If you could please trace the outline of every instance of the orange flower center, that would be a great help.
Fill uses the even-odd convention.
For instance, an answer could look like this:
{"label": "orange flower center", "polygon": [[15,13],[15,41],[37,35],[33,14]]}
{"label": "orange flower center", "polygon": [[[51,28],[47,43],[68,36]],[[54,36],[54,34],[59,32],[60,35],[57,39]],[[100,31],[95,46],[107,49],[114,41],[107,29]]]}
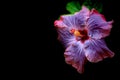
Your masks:
{"label": "orange flower center", "polygon": [[70,32],[77,38],[75,39],[79,41],[80,40],[83,42],[88,39],[89,39],[88,33],[87,30],[79,30],[71,29]]}

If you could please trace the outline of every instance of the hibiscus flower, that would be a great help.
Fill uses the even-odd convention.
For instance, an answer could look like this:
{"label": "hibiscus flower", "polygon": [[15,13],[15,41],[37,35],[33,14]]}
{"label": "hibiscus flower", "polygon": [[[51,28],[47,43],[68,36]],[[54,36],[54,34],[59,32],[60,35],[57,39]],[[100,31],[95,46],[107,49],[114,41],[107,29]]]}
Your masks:
{"label": "hibiscus flower", "polygon": [[112,26],[113,21],[111,21],[107,22],[104,16],[100,14],[97,10],[94,9],[90,10],[87,7],[83,6],[82,5],[82,9],[78,12],[77,12],[73,15],[64,15],[60,17],[60,20],[56,20],[54,23],[58,32],[58,38],[62,43],[65,47],[66,50],[65,50],[64,54],[66,63],[69,64],[70,64],[75,68],[76,68],[78,72],[83,73],[84,71],[84,66],[86,61],[93,62],[98,62],[106,58],[110,57],[110,58],[114,56],[114,53],[109,49],[105,43],[104,38],[107,36],[109,36]]}

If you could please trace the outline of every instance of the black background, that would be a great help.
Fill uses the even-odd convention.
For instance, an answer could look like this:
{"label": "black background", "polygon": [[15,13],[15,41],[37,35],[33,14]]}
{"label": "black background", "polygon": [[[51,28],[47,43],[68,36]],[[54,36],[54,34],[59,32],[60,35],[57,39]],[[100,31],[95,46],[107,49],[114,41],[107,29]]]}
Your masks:
{"label": "black background", "polygon": [[[119,2],[116,0],[97,0],[100,1],[103,5],[103,9],[102,14],[106,17],[107,21],[114,20],[113,27],[111,31],[110,36],[106,37],[105,40],[107,45],[110,49],[111,50],[115,53],[115,56],[113,58],[109,59],[110,58],[105,59],[102,61],[97,63],[93,63],[87,62],[85,66],[85,70],[83,74],[79,74],[73,67],[65,63],[64,58],[64,49],[60,42],[57,39],[57,33],[54,27],[54,21],[58,19],[58,17],[62,14],[68,14],[68,12],[65,7],[68,2],[74,0],[59,0],[61,1],[55,0],[50,0],[48,1],[47,2],[47,17],[48,15],[47,19],[48,23],[47,30],[47,47],[48,52],[46,55],[48,60],[46,63],[46,64],[49,63],[47,66],[47,70],[45,74],[51,75],[51,79],[54,79],[59,80],[57,79],[66,80],[106,80],[110,79],[113,80],[120,80],[120,38],[119,40],[120,34],[120,13]],[[82,3],[85,0],[75,0]]]}
{"label": "black background", "polygon": [[[106,17],[107,21],[112,20],[114,20],[113,27],[110,36],[106,37],[105,40],[107,44],[107,45],[115,54],[114,58],[109,59],[109,58],[105,59],[102,61],[97,63],[93,63],[87,62],[85,66],[85,70],[83,74],[79,74],[72,66],[65,63],[64,56],[64,50],[63,46],[57,39],[58,34],[54,26],[54,21],[58,19],[58,17],[62,14],[68,14],[68,12],[65,7],[68,2],[74,0],[41,0],[37,2],[30,1],[20,2],[7,2],[6,0],[4,7],[7,9],[4,9],[5,16],[3,15],[1,16],[5,18],[1,21],[8,20],[8,22],[5,22],[4,25],[6,24],[4,33],[2,34],[6,33],[3,39],[5,39],[5,43],[2,42],[6,48],[5,47],[4,53],[5,57],[1,56],[3,64],[1,69],[4,72],[0,72],[5,76],[2,77],[7,78],[12,78],[12,79],[17,77],[17,79],[21,78],[24,79],[33,78],[33,80],[38,80],[36,79],[45,80],[75,80],[106,80],[110,79],[115,80],[120,80],[120,41],[119,37],[120,33],[120,15],[119,0],[92,0],[93,2],[96,1],[100,1],[103,5],[103,10],[102,14]],[[84,2],[84,0],[75,0],[80,2],[80,3]],[[44,24],[43,20],[47,20]],[[45,50],[41,48],[45,46]],[[45,41],[40,41],[40,40],[44,40]],[[40,78],[43,77],[42,79]],[[44,79],[47,78],[49,79]]]}

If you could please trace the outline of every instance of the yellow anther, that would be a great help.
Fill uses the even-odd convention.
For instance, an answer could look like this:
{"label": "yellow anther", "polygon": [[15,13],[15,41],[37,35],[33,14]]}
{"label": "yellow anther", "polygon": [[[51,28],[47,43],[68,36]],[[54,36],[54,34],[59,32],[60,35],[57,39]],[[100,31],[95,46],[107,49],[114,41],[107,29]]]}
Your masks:
{"label": "yellow anther", "polygon": [[74,35],[78,37],[79,36],[81,36],[80,32],[77,30],[75,30],[74,33]]}

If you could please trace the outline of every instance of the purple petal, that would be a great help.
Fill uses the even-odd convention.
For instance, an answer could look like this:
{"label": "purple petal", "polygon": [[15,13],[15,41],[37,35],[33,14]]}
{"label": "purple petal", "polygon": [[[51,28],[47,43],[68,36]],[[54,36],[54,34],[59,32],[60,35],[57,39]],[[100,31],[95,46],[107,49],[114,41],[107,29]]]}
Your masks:
{"label": "purple petal", "polygon": [[63,18],[61,16],[60,20],[56,20],[54,23],[54,27],[55,25],[58,33],[58,38],[62,43],[65,47],[65,48],[69,46],[71,44],[76,41],[75,37],[71,32],[70,34],[70,30],[73,29],[67,26],[69,25],[67,25],[63,22]]}
{"label": "purple petal", "polygon": [[87,25],[89,36],[95,39],[100,39],[105,37],[108,36],[112,27],[112,25],[111,25],[113,21],[109,22],[106,22],[105,18],[104,17],[104,16],[99,13],[94,9],[93,8],[90,14],[90,17],[87,22]]}
{"label": "purple petal", "polygon": [[82,8],[79,13],[78,11],[75,15],[76,27],[82,29],[80,28],[84,28],[87,20],[89,17],[89,13],[90,13],[89,9],[84,6],[82,6]]}
{"label": "purple petal", "polygon": [[62,28],[63,25],[69,27],[78,29],[81,28],[85,27],[86,22],[89,17],[89,15],[90,11],[88,9],[88,7],[87,9],[84,5],[81,10],[78,12],[77,12],[73,15],[62,15],[60,18],[59,22],[57,21],[56,23],[55,21],[55,26],[57,22],[59,23],[57,25],[57,26],[61,26]]}
{"label": "purple petal", "polygon": [[64,24],[68,26],[66,27],[75,27],[75,19],[74,15],[62,15],[61,18]]}
{"label": "purple petal", "polygon": [[110,50],[108,49],[104,41],[105,40],[96,40],[90,39],[92,40],[87,40],[84,44],[85,51],[85,55],[90,62],[97,62],[103,60],[105,58],[109,57],[113,57],[114,55],[114,53]]}
{"label": "purple petal", "polygon": [[78,72],[82,73],[84,70],[84,66],[86,59],[85,54],[84,56],[84,51],[82,47],[83,45],[79,42],[75,42],[74,44],[69,46],[66,50],[64,54],[66,63],[70,64],[75,68],[76,68]]}
{"label": "purple petal", "polygon": [[62,20],[57,20],[54,22],[54,26],[56,26],[58,28],[63,28],[68,26],[64,24]]}
{"label": "purple petal", "polygon": [[75,27],[75,19],[74,15],[62,15],[61,17],[60,15],[60,20],[56,20],[54,23],[54,27],[55,26],[59,28],[61,28],[66,27],[71,28]]}
{"label": "purple petal", "polygon": [[58,38],[62,43],[65,47],[67,47],[72,44],[72,43],[76,41],[76,39],[74,35],[70,33],[69,29],[67,28],[59,28],[57,29],[58,33]]}

